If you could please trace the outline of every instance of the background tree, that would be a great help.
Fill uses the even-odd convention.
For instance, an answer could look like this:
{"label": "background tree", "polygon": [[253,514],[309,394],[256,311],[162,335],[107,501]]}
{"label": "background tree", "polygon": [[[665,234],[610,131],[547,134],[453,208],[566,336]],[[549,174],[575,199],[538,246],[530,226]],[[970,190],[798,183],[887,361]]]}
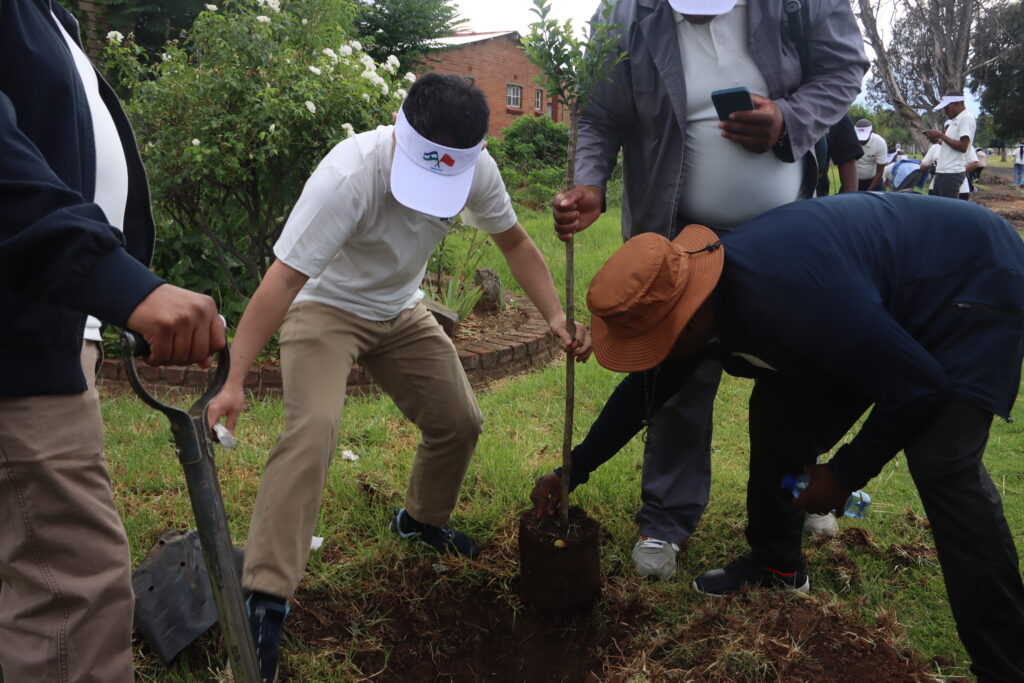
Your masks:
{"label": "background tree", "polygon": [[367,41],[366,50],[375,60],[383,63],[391,54],[398,58],[403,65],[416,63],[425,53],[436,47],[434,40],[452,35],[464,21],[458,17],[458,10],[447,0],[358,0],[356,19],[356,31]]}
{"label": "background tree", "polygon": [[986,144],[997,144],[1002,147],[1014,144],[1019,139],[1024,138],[1024,3],[1014,2],[996,7],[979,25],[976,37],[976,47],[982,66],[971,73],[969,81],[972,89],[979,93],[983,110],[991,115],[991,139]]}
{"label": "background tree", "polygon": [[[943,94],[963,92],[970,76],[1000,56],[976,48],[981,44],[976,34],[990,13],[1007,3],[1000,0],[856,0],[857,15],[862,25],[865,38],[875,54],[873,79],[868,88],[874,103],[885,101],[894,109],[922,150],[929,144],[920,131],[941,125],[942,114],[931,114],[931,109]],[[883,39],[883,34],[892,35],[888,44]],[[927,112],[923,118],[919,111]]]}
{"label": "background tree", "polygon": [[241,2],[227,1],[216,10],[202,11],[185,41],[166,44],[157,63],[146,66],[138,61],[142,48],[130,41],[110,43],[103,55],[108,72],[128,96],[126,109],[132,118],[149,175],[158,234],[155,269],[176,283],[214,295],[226,316],[239,313],[273,258],[272,247],[311,170],[333,145],[353,133],[389,123],[412,76],[397,74],[397,62],[376,63],[344,29],[351,24],[351,5],[335,0]]}

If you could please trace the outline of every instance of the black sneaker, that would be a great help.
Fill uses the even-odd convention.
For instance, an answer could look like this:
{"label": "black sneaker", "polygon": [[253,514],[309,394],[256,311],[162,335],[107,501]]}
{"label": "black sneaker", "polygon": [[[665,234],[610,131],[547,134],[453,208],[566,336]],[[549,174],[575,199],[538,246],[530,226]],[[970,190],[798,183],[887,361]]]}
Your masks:
{"label": "black sneaker", "polygon": [[756,565],[750,554],[746,554],[723,568],[714,569],[699,575],[692,585],[697,592],[716,597],[739,590],[745,586],[754,586],[784,588],[809,594],[810,584],[806,571],[803,566],[794,571],[782,571],[769,567]]}
{"label": "black sneaker", "polygon": [[439,552],[459,555],[472,559],[476,559],[479,553],[476,545],[473,540],[463,533],[454,530],[449,527],[439,527],[418,522],[409,515],[405,508],[397,510],[389,526],[389,530],[405,539],[416,539]]}
{"label": "black sneaker", "polygon": [[284,621],[291,609],[285,599],[259,592],[254,591],[249,594],[246,602],[257,658],[263,683],[272,683],[276,680]]}

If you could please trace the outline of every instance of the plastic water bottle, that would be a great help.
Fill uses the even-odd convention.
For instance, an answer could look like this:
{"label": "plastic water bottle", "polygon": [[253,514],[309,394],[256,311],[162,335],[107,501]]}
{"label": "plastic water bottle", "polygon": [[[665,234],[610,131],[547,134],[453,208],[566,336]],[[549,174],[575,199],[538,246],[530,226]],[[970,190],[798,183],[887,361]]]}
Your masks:
{"label": "plastic water bottle", "polygon": [[[868,508],[871,503],[871,498],[865,491],[859,490],[853,492],[847,500],[844,507],[844,516],[856,519],[862,519],[866,517]],[[809,486],[810,478],[808,474],[793,475],[787,474],[781,479],[781,486],[791,492],[795,499]]]}

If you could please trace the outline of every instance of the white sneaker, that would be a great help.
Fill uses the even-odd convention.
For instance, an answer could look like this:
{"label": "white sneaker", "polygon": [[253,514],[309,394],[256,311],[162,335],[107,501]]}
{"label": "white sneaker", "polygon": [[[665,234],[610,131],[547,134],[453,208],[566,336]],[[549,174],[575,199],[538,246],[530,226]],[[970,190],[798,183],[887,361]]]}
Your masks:
{"label": "white sneaker", "polygon": [[838,524],[835,516],[830,513],[818,514],[808,513],[805,517],[803,529],[804,534],[816,537],[827,538],[835,536],[838,532]]}
{"label": "white sneaker", "polygon": [[637,573],[642,577],[649,577],[664,581],[668,580],[674,575],[676,568],[676,556],[679,551],[679,546],[673,543],[648,537],[640,537],[633,549],[632,556]]}

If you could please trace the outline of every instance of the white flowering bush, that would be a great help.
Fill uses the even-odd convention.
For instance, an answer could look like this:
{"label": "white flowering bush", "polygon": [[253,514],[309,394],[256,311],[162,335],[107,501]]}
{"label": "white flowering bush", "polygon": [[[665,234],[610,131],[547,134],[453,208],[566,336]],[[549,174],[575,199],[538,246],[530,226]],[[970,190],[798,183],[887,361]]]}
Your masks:
{"label": "white flowering bush", "polygon": [[409,81],[397,75],[397,62],[375,63],[344,28],[351,25],[349,5],[331,0],[228,0],[201,12],[184,41],[168,43],[151,65],[139,64],[140,51],[129,36],[109,41],[102,56],[104,66],[126,100],[149,175],[158,232],[155,268],[176,284],[211,293],[229,314],[238,313],[272,260],[272,247],[308,176],[328,150],[346,137],[390,122]]}

